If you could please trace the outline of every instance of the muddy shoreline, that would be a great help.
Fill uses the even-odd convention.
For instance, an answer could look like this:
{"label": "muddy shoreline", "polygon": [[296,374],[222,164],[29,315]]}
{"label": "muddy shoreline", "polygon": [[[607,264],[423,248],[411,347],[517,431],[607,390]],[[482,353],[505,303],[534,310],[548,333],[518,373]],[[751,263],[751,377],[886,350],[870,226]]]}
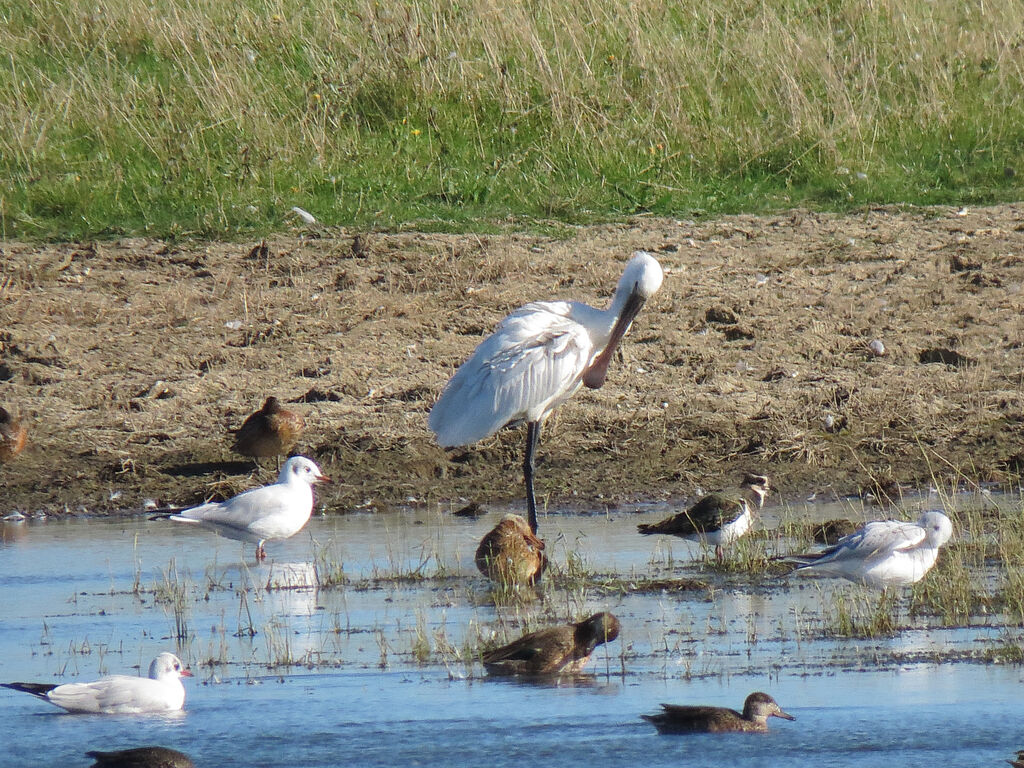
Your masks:
{"label": "muddy shoreline", "polygon": [[700,221],[648,219],[580,229],[564,240],[527,234],[293,233],[254,243],[172,243],[148,240],[68,244],[0,243],[0,402],[31,429],[27,450],[0,469],[3,511],[106,514],[138,511],[146,500],[185,504],[270,481],[277,465],[265,459],[261,468],[231,452],[231,432],[272,393],[304,414],[308,428],[298,448],[339,481],[318,498],[329,514],[424,503],[504,502],[521,498],[522,429],[508,430],[468,449],[441,450],[426,428],[426,415],[453,370],[508,311],[532,299],[571,298],[604,306],[631,251],[643,248],[657,255],[666,272],[665,285],[639,316],[601,390],[579,392],[548,424],[538,459],[537,491],[542,505],[585,509],[682,496],[732,481],[744,468],[769,473],[784,499],[807,494],[887,493],[898,498],[900,488],[990,483],[1018,488],[1024,461],[1024,205],[971,209],[877,209],[844,216],[801,211]]}

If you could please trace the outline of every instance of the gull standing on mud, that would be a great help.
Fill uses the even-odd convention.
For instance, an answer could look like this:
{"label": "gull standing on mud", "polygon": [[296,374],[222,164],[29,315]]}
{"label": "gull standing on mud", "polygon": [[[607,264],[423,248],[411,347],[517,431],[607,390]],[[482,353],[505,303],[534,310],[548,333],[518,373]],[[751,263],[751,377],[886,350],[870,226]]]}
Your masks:
{"label": "gull standing on mud", "polygon": [[176,522],[194,524],[211,529],[225,537],[257,544],[256,560],[266,559],[265,544],[267,540],[289,538],[303,528],[310,518],[314,501],[312,487],[315,483],[330,482],[315,463],[306,457],[296,456],[289,459],[282,468],[278,479],[275,483],[243,492],[222,502],[210,502],[184,510],[161,510],[149,519],[166,518]]}
{"label": "gull standing on mud", "polygon": [[895,586],[908,586],[922,579],[936,562],[939,548],[951,538],[953,530],[951,520],[940,511],[930,510],[923,513],[916,523],[893,521],[872,521],[820,552],[785,557],[784,560],[797,563],[796,573],[816,573],[844,578],[851,581],[882,589]]}
{"label": "gull standing on mud", "polygon": [[110,675],[88,683],[49,684],[31,683],[5,683],[0,686],[27,693],[73,713],[112,714],[149,714],[182,710],[186,694],[180,678],[193,676],[191,672],[185,668],[179,658],[167,651],[158,655],[150,665],[148,678],[123,675]]}
{"label": "gull standing on mud", "polygon": [[576,301],[531,302],[507,316],[487,339],[480,343],[471,357],[459,367],[430,413],[429,426],[442,447],[465,446],[491,436],[504,426],[527,423],[525,459],[523,465],[530,531],[538,532],[534,486],[534,458],[543,423],[553,410],[576,392],[581,385],[595,389],[603,386],[612,356],[642,306],[660,287],[664,276],[658,261],[649,253],[637,251],[628,262],[608,309],[601,310]]}

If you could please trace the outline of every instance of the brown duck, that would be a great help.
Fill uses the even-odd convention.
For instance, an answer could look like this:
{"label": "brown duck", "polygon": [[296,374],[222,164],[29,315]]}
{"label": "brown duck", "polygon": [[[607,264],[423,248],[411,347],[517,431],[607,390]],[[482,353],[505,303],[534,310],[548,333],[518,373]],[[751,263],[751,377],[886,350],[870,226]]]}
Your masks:
{"label": "brown duck", "polygon": [[156,746],[143,747],[113,751],[90,751],[85,754],[95,760],[92,768],[194,768],[194,763],[187,755],[172,749]]}
{"label": "brown duck", "polygon": [[27,442],[27,430],[4,408],[0,406],[0,463],[5,463],[10,461],[18,455],[24,448]]}
{"label": "brown duck", "polygon": [[282,408],[277,398],[271,395],[266,400],[262,408],[249,416],[237,432],[233,450],[242,455],[255,458],[278,457],[288,454],[303,433],[305,425],[302,415],[298,412]]}
{"label": "brown duck", "polygon": [[481,573],[499,584],[508,586],[531,585],[539,581],[548,563],[544,550],[546,544],[532,532],[525,518],[514,514],[506,514],[499,522],[481,541],[475,554],[475,562]]}
{"label": "brown duck", "polygon": [[655,524],[639,524],[637,530],[642,534],[664,534],[678,536],[692,541],[714,545],[717,557],[722,558],[722,548],[738,539],[750,529],[754,512],[761,507],[770,488],[768,476],[746,473],[738,488],[716,491],[703,497],[688,509]]}
{"label": "brown duck", "polygon": [[723,707],[662,704],[662,712],[652,715],[640,715],[643,719],[655,725],[661,733],[681,733],[758,732],[767,731],[767,718],[773,716],[793,721],[794,717],[783,711],[771,696],[762,692],[753,692],[745,700],[743,713]]}
{"label": "brown duck", "polygon": [[490,675],[545,675],[576,674],[582,671],[597,646],[617,639],[620,629],[619,621],[612,613],[600,612],[578,623],[547,628],[527,634],[503,647],[493,650],[482,657],[483,665]]}

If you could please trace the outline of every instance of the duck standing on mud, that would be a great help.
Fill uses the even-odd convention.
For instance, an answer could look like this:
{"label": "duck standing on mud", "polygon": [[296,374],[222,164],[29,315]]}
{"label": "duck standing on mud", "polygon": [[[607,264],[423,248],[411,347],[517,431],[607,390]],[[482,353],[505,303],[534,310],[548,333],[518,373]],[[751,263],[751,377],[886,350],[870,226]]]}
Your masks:
{"label": "duck standing on mud", "polygon": [[534,487],[534,458],[543,423],[552,411],[583,386],[598,389],[604,384],[611,357],[642,306],[660,287],[664,276],[657,259],[645,252],[636,252],[627,264],[608,309],[601,310],[579,302],[563,301],[532,302],[508,315],[451,378],[429,416],[429,426],[442,447],[465,446],[491,436],[504,426],[527,423],[525,459],[523,465],[530,530],[536,534],[538,528]]}
{"label": "duck standing on mud", "polygon": [[242,455],[256,459],[260,458],[275,457],[280,463],[280,456],[287,455],[302,435],[305,425],[303,416],[298,412],[283,408],[276,397],[269,396],[261,409],[249,415],[236,433],[233,450]]}
{"label": "duck standing on mud", "polygon": [[9,462],[22,452],[27,442],[27,429],[4,408],[0,406],[0,463]]}

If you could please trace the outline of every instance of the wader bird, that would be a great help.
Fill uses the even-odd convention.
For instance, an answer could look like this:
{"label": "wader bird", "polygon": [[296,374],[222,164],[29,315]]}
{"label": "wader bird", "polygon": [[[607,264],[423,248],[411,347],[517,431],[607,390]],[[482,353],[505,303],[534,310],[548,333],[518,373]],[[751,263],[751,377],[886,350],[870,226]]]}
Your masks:
{"label": "wader bird", "polygon": [[527,424],[526,449],[523,466],[530,529],[538,532],[534,487],[534,458],[543,422],[555,408],[572,396],[582,385],[595,390],[604,384],[609,364],[618,345],[642,306],[660,287],[664,276],[658,261],[646,252],[636,252],[627,264],[608,309],[601,310],[579,302],[562,301],[532,302],[503,319],[493,334],[480,343],[471,357],[459,367],[430,413],[429,426],[442,447],[465,446],[490,436],[506,425]]}

